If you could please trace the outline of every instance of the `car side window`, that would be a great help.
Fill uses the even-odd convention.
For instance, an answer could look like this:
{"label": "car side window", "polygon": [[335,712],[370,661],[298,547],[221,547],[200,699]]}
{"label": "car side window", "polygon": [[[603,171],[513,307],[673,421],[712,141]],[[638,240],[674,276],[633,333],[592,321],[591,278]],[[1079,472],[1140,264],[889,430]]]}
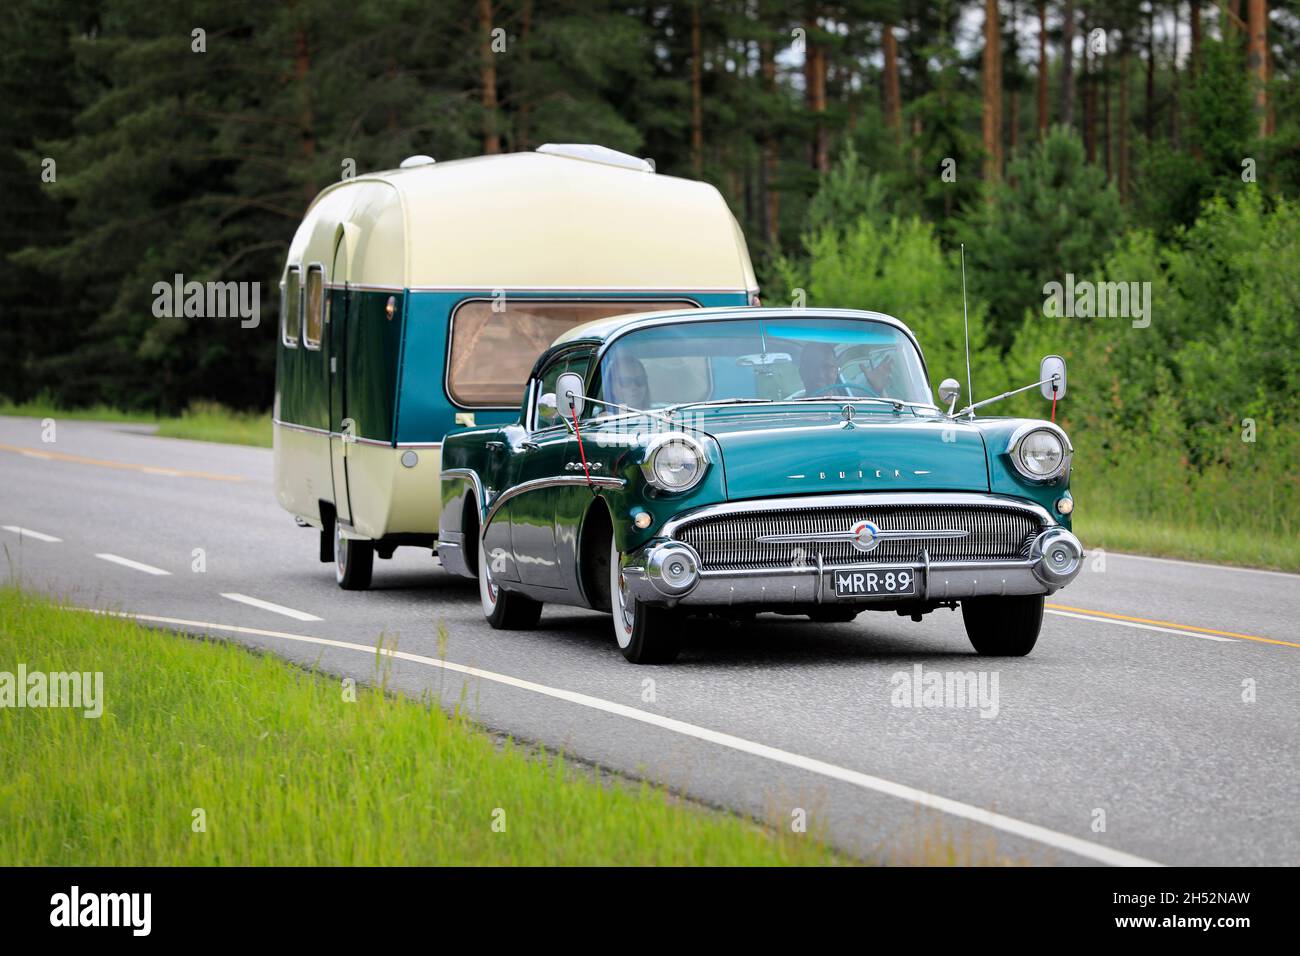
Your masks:
{"label": "car side window", "polygon": [[[573,372],[583,376],[585,380],[592,353],[584,351],[568,353],[558,358],[543,370],[539,379],[540,384],[537,393],[538,399],[545,395],[554,395],[559,377],[566,372]],[[562,424],[562,418],[567,417],[567,408],[557,408],[556,414],[551,416],[543,415],[539,409],[535,414],[534,429],[542,429]]]}

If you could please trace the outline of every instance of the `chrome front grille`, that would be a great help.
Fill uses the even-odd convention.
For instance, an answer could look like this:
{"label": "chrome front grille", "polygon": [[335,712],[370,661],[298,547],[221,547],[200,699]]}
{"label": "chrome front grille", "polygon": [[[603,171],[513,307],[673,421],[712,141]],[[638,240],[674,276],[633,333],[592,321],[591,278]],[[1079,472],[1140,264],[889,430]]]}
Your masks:
{"label": "chrome front grille", "polygon": [[[706,517],[684,521],[673,536],[693,547],[700,556],[704,570],[771,569],[815,565],[819,552],[825,565],[917,563],[927,550],[931,561],[968,560],[1015,560],[1027,557],[1032,540],[1041,529],[1039,518],[1031,510],[1012,507],[953,505],[893,505],[801,508]],[[755,540],[764,535],[817,535],[847,531],[865,518],[884,530],[966,530],[966,537],[941,539],[883,540],[869,553],[858,551],[849,540],[769,543]]]}

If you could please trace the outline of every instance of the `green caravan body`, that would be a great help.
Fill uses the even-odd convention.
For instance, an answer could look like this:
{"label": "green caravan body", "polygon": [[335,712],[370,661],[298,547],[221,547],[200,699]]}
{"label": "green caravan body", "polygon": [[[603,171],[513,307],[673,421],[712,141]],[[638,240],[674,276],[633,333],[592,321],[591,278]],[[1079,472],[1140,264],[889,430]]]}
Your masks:
{"label": "green caravan body", "polygon": [[743,237],[720,194],[708,184],[657,175],[649,162],[594,146],[559,145],[527,152],[440,163],[414,156],[397,170],[365,175],[330,186],[315,199],[294,236],[283,273],[274,410],[274,468],[277,499],[300,523],[321,531],[320,560],[335,562],[340,585],[350,588],[368,587],[374,553],[386,559],[399,544],[436,548],[440,506],[439,480],[443,436],[455,427],[504,424],[515,419],[532,364],[556,337],[575,325],[615,314],[674,308],[749,305],[758,291]]}

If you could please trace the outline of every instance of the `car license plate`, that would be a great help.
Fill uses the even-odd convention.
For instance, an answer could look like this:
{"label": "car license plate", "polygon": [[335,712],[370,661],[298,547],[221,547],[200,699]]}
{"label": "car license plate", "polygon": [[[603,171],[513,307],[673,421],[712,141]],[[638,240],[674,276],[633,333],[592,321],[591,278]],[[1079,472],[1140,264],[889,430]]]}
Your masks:
{"label": "car license plate", "polygon": [[885,596],[912,595],[916,593],[916,574],[911,568],[880,568],[870,570],[832,571],[836,596],[842,597],[865,596]]}

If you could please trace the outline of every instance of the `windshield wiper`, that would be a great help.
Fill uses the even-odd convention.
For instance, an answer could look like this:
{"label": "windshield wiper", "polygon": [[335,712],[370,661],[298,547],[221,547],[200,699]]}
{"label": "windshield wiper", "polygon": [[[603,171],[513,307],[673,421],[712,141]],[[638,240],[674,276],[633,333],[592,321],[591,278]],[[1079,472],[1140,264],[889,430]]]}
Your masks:
{"label": "windshield wiper", "polygon": [[804,397],[782,400],[789,402],[834,402],[838,403],[865,402],[871,402],[890,405],[897,411],[903,410],[909,403],[896,399],[871,396],[802,396]]}
{"label": "windshield wiper", "polygon": [[672,404],[659,410],[663,413],[670,414],[680,408],[698,406],[709,406],[729,404],[772,403],[772,399],[750,397],[746,398],[730,398],[683,402]]}

